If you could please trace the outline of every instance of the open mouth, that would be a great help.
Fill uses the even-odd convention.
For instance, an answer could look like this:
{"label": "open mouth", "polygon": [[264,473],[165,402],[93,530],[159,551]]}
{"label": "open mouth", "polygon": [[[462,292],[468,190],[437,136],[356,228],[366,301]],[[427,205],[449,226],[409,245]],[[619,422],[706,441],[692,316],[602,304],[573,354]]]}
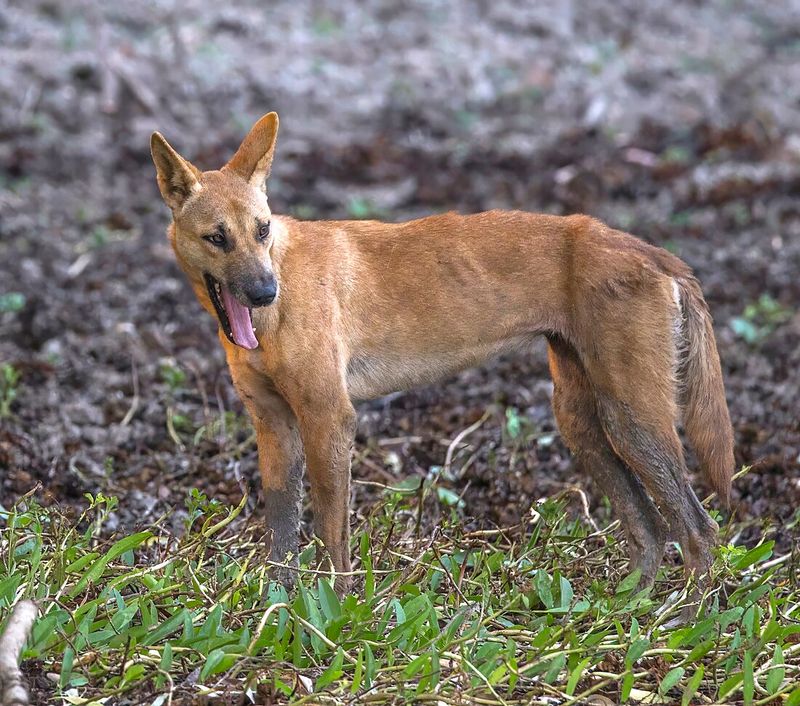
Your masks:
{"label": "open mouth", "polygon": [[239,302],[229,289],[209,274],[205,272],[204,277],[209,295],[217,314],[221,326],[228,339],[236,345],[251,350],[258,347],[258,341],[255,336],[255,331],[252,323],[251,310]]}

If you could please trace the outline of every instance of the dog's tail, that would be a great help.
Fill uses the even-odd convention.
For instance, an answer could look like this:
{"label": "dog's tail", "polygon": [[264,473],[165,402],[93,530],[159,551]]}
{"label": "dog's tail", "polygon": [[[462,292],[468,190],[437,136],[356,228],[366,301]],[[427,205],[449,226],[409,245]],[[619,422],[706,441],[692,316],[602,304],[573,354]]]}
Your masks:
{"label": "dog's tail", "polygon": [[684,428],[706,478],[725,507],[729,507],[731,482],[734,469],[733,432],[726,400],[719,357],[714,336],[711,317],[698,282],[692,275],[675,277],[676,295],[682,315],[682,334],[681,359],[678,371],[678,380],[681,391]]}

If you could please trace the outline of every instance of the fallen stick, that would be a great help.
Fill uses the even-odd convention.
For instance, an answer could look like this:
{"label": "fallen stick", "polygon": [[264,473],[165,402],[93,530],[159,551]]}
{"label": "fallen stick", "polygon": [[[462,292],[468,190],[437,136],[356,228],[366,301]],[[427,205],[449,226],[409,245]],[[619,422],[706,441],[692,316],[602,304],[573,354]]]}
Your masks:
{"label": "fallen stick", "polygon": [[0,637],[0,706],[29,706],[29,697],[18,663],[20,653],[29,635],[38,613],[38,608],[34,602],[25,600],[17,604],[9,619],[4,632]]}

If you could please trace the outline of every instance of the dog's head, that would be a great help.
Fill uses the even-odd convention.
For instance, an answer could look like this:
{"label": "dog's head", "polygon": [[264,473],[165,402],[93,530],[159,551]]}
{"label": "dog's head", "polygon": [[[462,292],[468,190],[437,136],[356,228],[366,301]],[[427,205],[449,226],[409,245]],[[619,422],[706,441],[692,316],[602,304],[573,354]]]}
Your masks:
{"label": "dog's head", "polygon": [[151,152],[156,167],[158,185],[164,200],[174,214],[171,238],[179,262],[191,280],[206,287],[224,332],[232,343],[251,350],[259,346],[252,325],[251,309],[272,304],[280,293],[271,258],[273,236],[265,183],[272,163],[278,127],[278,115],[272,111],[260,119],[250,131],[233,157],[221,170],[202,172],[176,152],[160,133],[152,133]]}

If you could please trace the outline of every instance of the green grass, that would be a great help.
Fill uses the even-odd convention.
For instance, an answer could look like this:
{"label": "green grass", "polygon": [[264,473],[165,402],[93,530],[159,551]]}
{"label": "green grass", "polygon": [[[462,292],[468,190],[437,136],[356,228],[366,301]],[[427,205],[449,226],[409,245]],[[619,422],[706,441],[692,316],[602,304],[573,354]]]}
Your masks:
{"label": "green grass", "polygon": [[[653,591],[636,591],[637,576],[624,574],[626,548],[611,528],[598,532],[570,514],[566,496],[540,503],[518,527],[468,531],[452,498],[436,494],[433,482],[410,490],[388,488],[354,532],[356,592],[339,600],[326,574],[309,567],[316,546],[303,549],[301,582],[293,594],[269,582],[257,521],[242,521],[239,508],[227,508],[195,491],[187,498],[187,532],[176,538],[159,523],[110,538],[104,537],[103,524],[117,506],[115,498],[89,497],[84,515],[71,520],[26,498],[0,514],[0,621],[5,621],[8,606],[23,598],[36,598],[42,611],[23,657],[51,676],[53,702],[104,703],[238,703],[244,694],[256,702],[403,704],[407,703],[576,704],[597,693],[617,702],[800,704],[800,614],[796,556],[774,556],[769,533],[752,549],[722,545],[715,567],[714,589],[707,594],[708,613],[684,626],[670,625],[682,607],[680,567],[665,568]],[[424,522],[431,505],[444,518],[432,529]]]}

